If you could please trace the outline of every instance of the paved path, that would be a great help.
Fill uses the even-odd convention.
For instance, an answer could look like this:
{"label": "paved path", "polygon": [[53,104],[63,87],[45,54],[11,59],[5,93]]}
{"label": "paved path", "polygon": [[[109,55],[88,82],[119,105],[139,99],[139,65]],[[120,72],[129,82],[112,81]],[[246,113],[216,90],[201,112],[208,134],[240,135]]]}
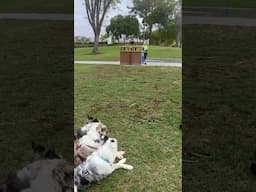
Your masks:
{"label": "paved path", "polygon": [[[147,65],[142,65],[145,66],[169,66],[178,67],[182,67],[182,65],[181,61],[174,62],[162,61],[158,60],[160,61],[149,60],[147,63]],[[73,63],[78,64],[105,64],[116,65],[120,65],[120,62],[118,61],[76,61]]]}
{"label": "paved path", "polygon": [[23,20],[43,20],[60,21],[73,21],[73,14],[64,14],[46,13],[0,13],[0,18],[1,20],[6,19]]}

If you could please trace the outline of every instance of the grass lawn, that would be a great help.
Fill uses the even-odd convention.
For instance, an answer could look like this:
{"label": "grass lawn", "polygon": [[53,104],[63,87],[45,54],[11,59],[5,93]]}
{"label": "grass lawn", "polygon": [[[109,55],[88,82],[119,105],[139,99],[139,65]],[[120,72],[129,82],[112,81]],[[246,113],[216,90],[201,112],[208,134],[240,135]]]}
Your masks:
{"label": "grass lawn", "polygon": [[240,8],[238,7],[245,8],[255,8],[256,6],[256,1],[254,0],[220,0],[184,0],[183,2],[183,6],[205,6],[222,7],[235,7]]}
{"label": "grass lawn", "polygon": [[[74,56],[75,60],[88,60],[99,61],[103,60],[112,61],[119,61],[120,53],[120,46],[104,46],[99,48],[102,53],[97,55],[92,55],[91,52],[92,48],[91,47],[81,48],[75,48],[74,52]],[[164,59],[177,58],[181,58],[182,54],[180,48],[167,47],[155,46],[150,46],[149,48],[149,52],[148,57],[151,58],[159,58]]]}
{"label": "grass lawn", "polygon": [[183,59],[183,115],[182,119],[184,124],[183,133],[183,150],[187,152],[193,152],[206,153],[210,154],[211,158],[199,158],[197,163],[183,163],[183,190],[193,192],[203,191],[212,192],[221,191],[236,192],[241,191],[254,192],[256,187],[255,176],[250,173],[250,164],[256,150],[255,141],[256,132],[255,123],[256,108],[254,107],[256,102],[256,78],[255,73],[256,69],[255,44],[254,39],[256,39],[256,27],[242,27],[195,25],[184,25],[183,30],[184,39],[183,50],[185,56]]}
{"label": "grass lawn", "polygon": [[134,171],[118,170],[98,184],[96,184],[87,191],[94,192],[144,192],[181,192],[181,131],[179,127],[181,120],[181,68],[171,67],[148,67],[126,66],[94,65],[75,65],[75,128],[81,127],[84,123],[88,114],[96,116],[109,127],[109,136],[118,138],[119,144],[119,149],[126,151],[127,162],[134,166]]}

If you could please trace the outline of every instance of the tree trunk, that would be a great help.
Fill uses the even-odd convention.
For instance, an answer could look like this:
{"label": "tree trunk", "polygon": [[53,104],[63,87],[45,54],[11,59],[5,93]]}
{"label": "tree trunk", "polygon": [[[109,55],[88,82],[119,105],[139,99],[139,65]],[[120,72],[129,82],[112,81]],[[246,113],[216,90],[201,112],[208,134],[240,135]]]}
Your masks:
{"label": "tree trunk", "polygon": [[179,29],[178,32],[176,34],[176,45],[177,47],[181,47],[181,32]]}
{"label": "tree trunk", "polygon": [[149,36],[148,40],[149,38],[149,44],[151,41],[152,30],[153,26],[151,24],[149,27]]}
{"label": "tree trunk", "polygon": [[182,23],[181,18],[181,16],[179,15],[176,19],[176,45],[177,47],[181,47],[182,45],[182,25],[181,21]]}
{"label": "tree trunk", "polygon": [[92,52],[92,54],[97,54],[99,52],[98,49],[99,42],[99,38],[100,34],[99,36],[100,33],[95,33],[94,36],[95,36],[94,39],[94,46]]}

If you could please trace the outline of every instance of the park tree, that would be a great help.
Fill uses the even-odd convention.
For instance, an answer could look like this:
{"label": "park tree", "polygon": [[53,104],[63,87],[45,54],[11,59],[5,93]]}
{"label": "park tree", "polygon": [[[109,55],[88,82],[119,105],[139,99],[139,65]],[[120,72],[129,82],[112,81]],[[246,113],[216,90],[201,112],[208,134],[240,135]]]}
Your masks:
{"label": "park tree", "polygon": [[112,6],[114,6],[120,0],[84,0],[85,4],[85,8],[88,19],[94,33],[94,44],[92,52],[93,54],[97,54],[98,52],[98,48],[100,35],[103,22],[107,12],[111,7]]}
{"label": "park tree", "polygon": [[120,38],[123,34],[126,38],[132,36],[136,37],[139,36],[140,32],[139,26],[139,22],[137,18],[133,16],[130,15],[126,16],[118,15],[111,19],[110,25],[107,26],[106,31],[107,33],[111,33],[116,39],[120,39]]}
{"label": "park tree", "polygon": [[108,33],[110,36],[110,32],[112,36],[113,35],[114,38],[115,36],[115,39],[120,39],[122,34],[124,30],[122,24],[122,22],[119,22],[123,20],[123,16],[122,15],[118,15],[114,17],[113,17],[110,22],[110,26],[109,24],[106,28],[107,35]]}
{"label": "park tree", "polygon": [[[159,11],[155,11],[154,14],[159,17],[158,26],[159,30],[165,39],[168,43],[174,36],[176,44],[174,45],[177,47],[181,47],[182,43],[182,30],[181,11],[181,0],[175,0],[174,3],[175,4],[169,4],[169,9],[167,5],[166,7],[161,7],[157,9]],[[168,11],[168,10],[172,10],[172,14],[164,14],[169,12]]]}
{"label": "park tree", "polygon": [[152,32],[151,39],[151,43],[153,44],[160,45],[169,46],[176,40],[175,31],[176,33],[175,24],[173,23],[169,23],[165,28],[161,27],[156,30]]}
{"label": "park tree", "polygon": [[166,28],[167,31],[172,23],[175,22],[176,8],[177,1],[181,1],[179,0],[160,0],[162,1],[156,0],[133,0],[133,7],[130,8],[131,12],[137,15],[143,19],[143,24],[148,27],[147,28],[146,34],[150,40],[152,32],[154,25],[158,25],[160,29],[161,28]]}

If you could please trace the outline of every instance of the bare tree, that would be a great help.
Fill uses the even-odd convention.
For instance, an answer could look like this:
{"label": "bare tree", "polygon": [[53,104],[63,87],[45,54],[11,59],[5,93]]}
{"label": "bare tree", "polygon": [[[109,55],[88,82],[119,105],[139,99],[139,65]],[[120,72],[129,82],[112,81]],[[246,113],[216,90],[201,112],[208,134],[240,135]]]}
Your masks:
{"label": "bare tree", "polygon": [[85,1],[85,5],[86,13],[88,17],[88,20],[93,30],[94,34],[94,46],[92,52],[93,54],[97,54],[98,52],[98,47],[100,35],[102,24],[107,12],[111,6],[112,5],[116,2],[118,1],[116,0],[83,0]]}

